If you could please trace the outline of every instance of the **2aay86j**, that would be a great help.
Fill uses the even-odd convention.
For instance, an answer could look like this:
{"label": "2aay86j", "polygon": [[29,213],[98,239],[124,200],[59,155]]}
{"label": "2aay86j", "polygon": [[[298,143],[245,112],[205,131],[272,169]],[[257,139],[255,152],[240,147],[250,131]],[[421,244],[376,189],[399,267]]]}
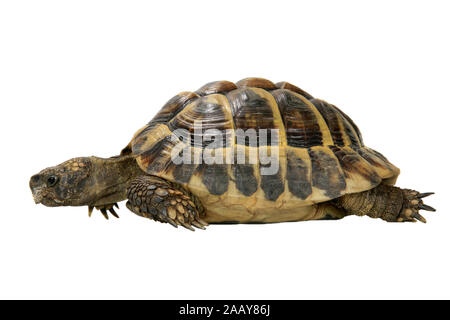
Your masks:
{"label": "2aay86j", "polygon": [[223,315],[261,315],[269,317],[270,313],[270,305],[223,305],[224,309],[222,311]]}

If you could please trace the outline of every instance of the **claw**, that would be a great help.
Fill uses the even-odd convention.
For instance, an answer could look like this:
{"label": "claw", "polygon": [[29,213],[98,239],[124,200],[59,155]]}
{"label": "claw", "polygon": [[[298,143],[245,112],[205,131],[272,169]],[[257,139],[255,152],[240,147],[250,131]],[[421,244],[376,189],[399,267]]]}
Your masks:
{"label": "claw", "polygon": [[88,206],[88,213],[89,217],[91,217],[94,207],[92,206]]}
{"label": "claw", "polygon": [[426,219],[418,213],[414,213],[414,215],[412,217],[424,223],[426,223]]}
{"label": "claw", "polygon": [[422,198],[427,197],[434,194],[434,192],[429,192],[425,193],[421,193],[416,196],[418,198]]}
{"label": "claw", "polygon": [[184,222],[180,222],[182,226],[186,228],[187,229],[192,230],[190,231],[195,231],[195,229],[191,226],[188,224]]}
{"label": "claw", "polygon": [[118,204],[116,203],[114,203],[114,206],[118,209],[120,209]]}
{"label": "claw", "polygon": [[109,210],[109,211],[114,217],[119,218],[118,214],[115,212],[113,207],[112,206]]}
{"label": "claw", "polygon": [[105,218],[106,219],[108,220],[109,218],[107,212],[105,208],[101,208],[100,210],[103,215]]}
{"label": "claw", "polygon": [[200,229],[205,230],[206,228],[200,223],[195,220],[191,222],[192,225]]}
{"label": "claw", "polygon": [[429,211],[435,212],[437,210],[432,207],[425,204],[419,204],[418,206],[419,208],[424,210]]}
{"label": "claw", "polygon": [[167,218],[167,222],[171,225],[176,228],[178,228],[178,226],[173,220],[169,218],[168,220]]}
{"label": "claw", "polygon": [[208,223],[201,219],[202,218],[197,217],[196,220],[198,222],[202,225],[204,226],[208,226]]}

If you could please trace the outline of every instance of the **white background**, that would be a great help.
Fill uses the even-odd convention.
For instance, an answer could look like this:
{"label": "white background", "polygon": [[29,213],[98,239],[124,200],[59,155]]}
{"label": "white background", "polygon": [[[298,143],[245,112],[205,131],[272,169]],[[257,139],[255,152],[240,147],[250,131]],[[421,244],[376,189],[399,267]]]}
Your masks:
{"label": "white background", "polygon": [[[450,298],[450,219],[448,186],[450,166],[448,162],[450,43],[449,4],[445,1],[225,1],[1,1],[0,3],[0,87],[1,129],[0,298],[188,298],[192,299],[235,298]],[[342,108],[361,128],[367,145],[383,153],[403,171],[397,185],[437,193],[426,202],[438,209],[437,213],[426,213],[427,224],[416,223],[392,224],[367,218],[349,217],[342,220],[264,225],[211,226],[205,231],[190,232],[140,218],[122,206],[119,219],[105,220],[98,212],[89,220],[86,208],[49,208],[35,205],[28,187],[29,177],[42,169],[76,156],[113,156],[128,143],[135,131],[147,122],[170,97],[183,90],[195,90],[207,82],[224,79],[235,81],[248,76],[265,77],[275,82],[288,81]]]}

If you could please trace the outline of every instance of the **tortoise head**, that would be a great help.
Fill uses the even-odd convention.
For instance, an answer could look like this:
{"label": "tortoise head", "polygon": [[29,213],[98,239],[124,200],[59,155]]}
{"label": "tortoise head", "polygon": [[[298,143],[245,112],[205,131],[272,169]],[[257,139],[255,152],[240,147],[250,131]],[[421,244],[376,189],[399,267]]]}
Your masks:
{"label": "tortoise head", "polygon": [[88,187],[93,185],[94,181],[92,173],[94,167],[91,158],[75,158],[62,163],[56,166],[44,169],[39,173],[31,177],[29,185],[33,194],[34,200],[37,204],[42,203],[43,205],[52,207],[59,206],[76,206],[85,205],[91,202],[94,196],[92,188]]}

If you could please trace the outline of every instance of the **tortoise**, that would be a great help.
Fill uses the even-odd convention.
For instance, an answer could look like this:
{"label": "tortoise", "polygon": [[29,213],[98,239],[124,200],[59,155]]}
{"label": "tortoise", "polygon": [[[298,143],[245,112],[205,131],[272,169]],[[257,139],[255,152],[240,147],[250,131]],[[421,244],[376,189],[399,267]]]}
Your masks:
{"label": "tortoise", "polygon": [[[208,224],[231,223],[268,223],[313,220],[339,219],[349,215],[367,216],[391,222],[416,221],[427,222],[419,213],[419,209],[436,211],[421,199],[432,194],[394,187],[400,171],[380,153],[364,145],[360,131],[352,119],[337,107],[314,97],[298,87],[287,82],[274,83],[263,78],[246,78],[235,83],[227,81],[210,82],[194,92],[181,92],[168,101],[150,122],[138,131],[119,155],[110,158],[88,157],[74,158],[54,167],[50,167],[31,177],[30,185],[35,202],[48,206],[88,206],[90,215],[96,207],[108,220],[108,213],[118,217],[114,208],[119,201],[128,200],[125,206],[137,215],[192,230],[196,228],[204,229]],[[273,166],[267,159],[274,160]]]}

